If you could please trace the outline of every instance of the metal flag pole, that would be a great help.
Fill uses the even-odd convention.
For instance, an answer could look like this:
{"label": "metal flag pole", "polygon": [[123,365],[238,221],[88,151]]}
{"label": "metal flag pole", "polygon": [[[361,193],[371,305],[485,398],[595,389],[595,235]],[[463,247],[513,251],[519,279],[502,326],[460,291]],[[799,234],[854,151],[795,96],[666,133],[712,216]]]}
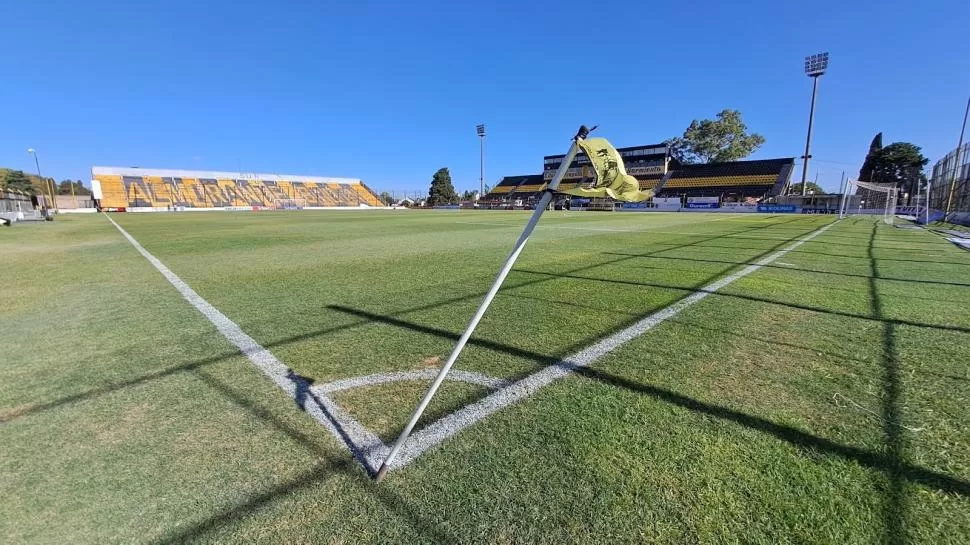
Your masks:
{"label": "metal flag pole", "polygon": [[931,181],[928,180],[926,194],[925,222],[924,225],[929,225],[929,215],[930,201]]}
{"label": "metal flag pole", "polygon": [[843,193],[839,210],[839,218],[844,219],[846,215],[847,198],[850,184],[851,183],[849,179],[846,179],[843,191]]}
{"label": "metal flag pole", "polygon": [[430,387],[413,413],[409,421],[394,444],[381,466],[376,476],[377,483],[383,479],[390,466],[453,365],[457,359],[511,270],[540,218],[551,200],[553,193],[561,181],[578,151],[578,143],[587,137],[591,129],[581,126],[554,177],[536,205],[534,212],[514,246],[510,254],[465,331],[460,338]]}
{"label": "metal flag pole", "polygon": [[916,210],[915,211],[916,223],[918,224],[919,209],[921,188],[920,189],[921,182],[918,175],[915,185],[916,185],[915,206]]}

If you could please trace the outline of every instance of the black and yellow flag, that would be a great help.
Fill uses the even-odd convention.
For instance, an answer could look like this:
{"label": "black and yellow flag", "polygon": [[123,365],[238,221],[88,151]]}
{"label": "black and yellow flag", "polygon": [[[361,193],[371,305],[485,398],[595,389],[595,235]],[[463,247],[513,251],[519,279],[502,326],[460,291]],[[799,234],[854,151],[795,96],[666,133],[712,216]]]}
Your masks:
{"label": "black and yellow flag", "polygon": [[653,191],[640,191],[638,180],[631,175],[627,174],[622,158],[617,150],[605,138],[590,138],[585,140],[581,139],[578,143],[588,157],[595,173],[595,182],[591,188],[578,187],[560,191],[567,194],[585,197],[609,197],[620,201],[637,202],[646,200],[653,196]]}

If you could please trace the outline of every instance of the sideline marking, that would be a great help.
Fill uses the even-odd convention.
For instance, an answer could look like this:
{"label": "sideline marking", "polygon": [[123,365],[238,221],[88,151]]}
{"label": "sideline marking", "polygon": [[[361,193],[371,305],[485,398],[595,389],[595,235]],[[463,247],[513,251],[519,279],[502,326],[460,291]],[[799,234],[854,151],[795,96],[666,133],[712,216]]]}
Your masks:
{"label": "sideline marking", "polygon": [[383,453],[387,448],[375,434],[361,425],[326,395],[320,395],[312,389],[308,380],[298,375],[281,362],[270,352],[241,330],[239,326],[202,298],[196,292],[142,246],[126,231],[106,214],[105,216],[121,233],[177,290],[183,297],[212,323],[224,337],[237,347],[257,368],[292,398],[309,414],[342,442],[372,475],[382,461],[381,457],[373,455]]}
{"label": "sideline marking", "polygon": [[780,258],[834,226],[833,222],[813,232],[784,248],[739,271],[704,286],[698,291],[581,351],[491,394],[475,403],[466,406],[415,432],[403,446],[397,457],[391,465],[391,469],[403,467],[428,450],[482,419],[525,398],[551,383],[567,376],[576,370],[590,365],[615,349],[647,332],[659,324],[737,280],[750,274]]}
{"label": "sideline marking", "polygon": [[[301,407],[350,450],[354,456],[373,476],[390,449],[378,436],[363,426],[335,403],[328,394],[346,389],[401,380],[416,380],[437,375],[436,369],[397,373],[385,373],[341,380],[314,386],[305,378],[295,373],[196,292],[149,252],[109,216],[104,215],[119,231],[177,290],[180,294],[212,323],[223,336],[233,344],[255,365]],[[461,408],[415,432],[402,448],[391,469],[403,467],[433,447],[488,416],[519,401],[576,370],[588,366],[617,348],[638,337],[715,292],[773,262],[836,225],[838,220],[814,231],[786,247],[737,272],[705,285],[696,292],[618,332],[558,362],[513,383],[468,371],[453,371],[448,377],[453,380],[475,383],[497,390],[479,401]]]}

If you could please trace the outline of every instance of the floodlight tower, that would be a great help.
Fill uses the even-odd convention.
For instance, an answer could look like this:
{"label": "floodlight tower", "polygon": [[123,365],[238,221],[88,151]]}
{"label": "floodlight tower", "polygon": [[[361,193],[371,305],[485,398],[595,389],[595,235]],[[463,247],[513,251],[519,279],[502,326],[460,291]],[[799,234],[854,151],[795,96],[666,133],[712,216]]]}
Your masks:
{"label": "floodlight tower", "polygon": [[829,53],[825,52],[805,57],[804,67],[806,75],[813,79],[813,87],[805,152],[803,159],[802,188],[802,196],[806,196],[806,188],[808,167],[810,156],[810,149],[812,134],[815,104],[816,98],[818,78],[823,75],[828,65]]}
{"label": "floodlight tower", "polygon": [[479,200],[484,196],[484,142],[486,133],[484,124],[479,124],[476,126],[477,134],[480,139],[480,185]]}

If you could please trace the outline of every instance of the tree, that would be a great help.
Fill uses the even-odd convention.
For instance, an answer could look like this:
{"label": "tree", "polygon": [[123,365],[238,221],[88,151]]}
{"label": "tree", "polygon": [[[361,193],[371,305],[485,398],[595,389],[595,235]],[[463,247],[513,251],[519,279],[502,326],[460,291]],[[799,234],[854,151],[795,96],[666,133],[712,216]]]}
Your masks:
{"label": "tree", "polygon": [[429,192],[427,203],[428,206],[433,206],[457,203],[459,199],[452,183],[450,173],[447,167],[442,167],[433,176]]}
{"label": "tree", "polygon": [[740,110],[725,109],[718,113],[716,120],[705,119],[701,121],[693,120],[682,136],[670,139],[666,143],[670,146],[672,156],[679,161],[686,164],[735,161],[748,156],[765,143],[765,137],[755,133],[747,134],[747,128],[742,120]]}
{"label": "tree", "polygon": [[73,181],[71,180],[62,180],[57,187],[57,195],[71,195],[73,186],[74,195],[90,195],[91,191],[83,185],[80,180]]}
{"label": "tree", "polygon": [[3,177],[0,184],[3,187],[7,189],[12,189],[25,192],[33,195],[37,193],[35,188],[31,180],[23,171],[17,170],[6,171]]}
{"label": "tree", "polygon": [[471,189],[473,190],[467,190],[462,193],[461,199],[464,201],[468,201],[475,200],[476,195],[479,194],[477,190]]}
{"label": "tree", "polygon": [[385,191],[380,193],[379,198],[384,205],[389,206],[393,204],[393,197],[387,192]]}
{"label": "tree", "polygon": [[923,170],[930,159],[923,156],[920,147],[907,142],[896,142],[876,151],[871,157],[871,181],[875,183],[895,184],[904,192],[914,195],[917,185],[925,188],[926,178]]}
{"label": "tree", "polygon": [[[813,182],[810,181],[806,183],[808,193],[809,192],[814,192],[814,194],[824,194],[825,192],[823,188]],[[802,191],[802,183],[796,183],[791,185],[791,194],[797,195],[801,195]]]}
{"label": "tree", "polygon": [[871,182],[873,168],[872,161],[873,155],[883,148],[882,139],[882,134],[880,131],[873,139],[871,143],[867,154],[859,174],[859,181]]}

